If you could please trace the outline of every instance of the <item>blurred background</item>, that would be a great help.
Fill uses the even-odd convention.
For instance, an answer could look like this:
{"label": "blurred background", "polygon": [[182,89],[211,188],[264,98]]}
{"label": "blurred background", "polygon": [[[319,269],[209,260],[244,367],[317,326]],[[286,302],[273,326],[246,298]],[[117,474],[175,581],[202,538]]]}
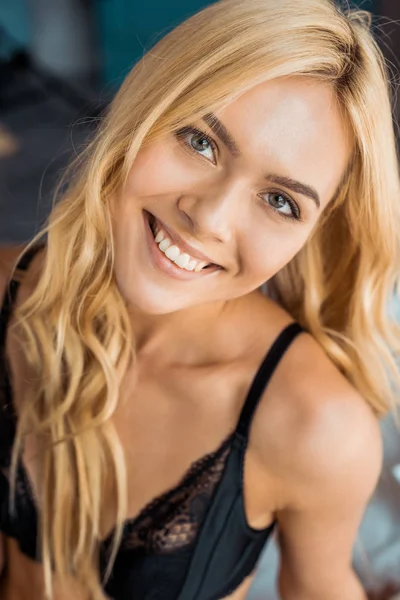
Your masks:
{"label": "blurred background", "polygon": [[[68,161],[91,135],[103,110],[134,63],[173,27],[209,3],[204,0],[150,0],[141,3],[131,0],[0,0],[0,244],[25,243],[37,231],[50,210],[54,187]],[[366,586],[371,588],[389,580],[400,583],[400,436],[391,416],[382,423],[385,448],[385,463],[379,485],[361,526],[354,554],[355,566]],[[393,81],[396,87],[400,60],[400,0],[359,0],[358,6],[374,13],[374,30],[387,58],[393,66]],[[274,542],[269,544],[261,559],[256,580],[250,593],[250,600],[276,600],[275,583],[279,556]],[[400,105],[394,109],[394,119],[398,120]]]}

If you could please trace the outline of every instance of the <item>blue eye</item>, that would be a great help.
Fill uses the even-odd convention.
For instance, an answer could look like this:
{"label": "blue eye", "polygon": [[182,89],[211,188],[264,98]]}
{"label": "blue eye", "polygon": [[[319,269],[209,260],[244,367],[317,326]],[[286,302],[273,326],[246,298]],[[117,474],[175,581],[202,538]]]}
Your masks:
{"label": "blue eye", "polygon": [[[191,151],[201,155],[215,164],[216,164],[215,158],[217,147],[213,139],[204,132],[195,128],[187,126],[179,130],[175,133],[176,137]],[[209,158],[201,153],[210,149],[211,149],[211,157]]]}
{"label": "blue eye", "polygon": [[275,211],[285,218],[292,219],[301,220],[300,210],[298,206],[290,197],[283,193],[275,191],[262,195],[270,198],[270,200],[267,200],[268,205]]}

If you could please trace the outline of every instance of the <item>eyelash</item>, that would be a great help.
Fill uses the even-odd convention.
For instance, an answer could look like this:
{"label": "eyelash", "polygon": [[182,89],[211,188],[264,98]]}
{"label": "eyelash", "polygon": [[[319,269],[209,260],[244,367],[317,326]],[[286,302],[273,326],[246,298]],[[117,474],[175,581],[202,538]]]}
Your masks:
{"label": "eyelash", "polygon": [[[187,126],[175,132],[176,138],[186,147],[192,152],[201,156],[200,151],[196,151],[185,139],[189,134],[196,134],[207,140],[214,152],[218,152],[218,147],[214,140],[206,133],[194,127]],[[297,204],[286,194],[280,191],[271,191],[267,193],[281,196],[289,205],[293,215],[288,215],[279,211],[266,202],[263,203],[284,219],[294,221],[302,221],[301,216],[301,212]]]}

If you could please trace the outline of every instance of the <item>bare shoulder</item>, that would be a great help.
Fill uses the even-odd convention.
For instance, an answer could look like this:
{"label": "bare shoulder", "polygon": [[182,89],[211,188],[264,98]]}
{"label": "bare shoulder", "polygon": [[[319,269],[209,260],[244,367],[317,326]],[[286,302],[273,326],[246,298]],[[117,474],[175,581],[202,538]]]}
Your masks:
{"label": "bare shoulder", "polygon": [[[333,363],[322,348],[310,334],[302,333],[294,340],[286,351],[263,395],[253,423],[251,444],[259,463],[263,465],[269,478],[273,475],[280,489],[283,502],[301,509],[302,502],[309,508],[314,501],[317,505],[327,499],[339,501],[351,494],[355,502],[365,502],[373,492],[381,469],[382,459],[382,442],[378,421],[365,400]],[[278,307],[276,311],[276,320],[285,326],[285,312]]]}
{"label": "bare shoulder", "polygon": [[18,257],[25,247],[22,245],[0,245],[0,293],[2,294],[5,288],[12,269]]}
{"label": "bare shoulder", "polygon": [[[19,258],[23,253],[26,246],[23,243],[18,245],[0,245],[0,299],[2,299],[8,284],[13,274],[14,268],[17,263]],[[43,253],[41,250],[31,263],[33,263],[29,270],[23,273],[23,279],[25,283],[22,293],[24,296],[29,293],[32,284],[37,281],[37,276],[39,272]]]}

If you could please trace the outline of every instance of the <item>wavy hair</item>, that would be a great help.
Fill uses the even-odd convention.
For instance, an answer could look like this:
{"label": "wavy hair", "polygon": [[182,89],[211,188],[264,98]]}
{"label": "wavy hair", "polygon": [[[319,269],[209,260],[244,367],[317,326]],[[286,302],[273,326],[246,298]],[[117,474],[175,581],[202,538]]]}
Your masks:
{"label": "wavy hair", "polygon": [[63,189],[59,188],[48,221],[22,252],[19,258],[47,234],[43,265],[32,295],[16,310],[16,321],[26,342],[23,347],[29,365],[37,375],[21,408],[16,439],[13,450],[13,474],[21,453],[25,434],[34,432],[41,445],[38,479],[40,515],[40,542],[47,597],[52,598],[52,573],[65,581],[72,575],[96,600],[105,599],[97,569],[105,491],[112,489],[115,524],[109,573],[118,547],[127,507],[127,481],[123,450],[112,422],[123,376],[135,364],[135,346],[127,307],[114,279],[114,249],[111,221],[111,196],[122,186],[140,148],[213,111],[218,111],[255,85],[279,77],[308,76],[332,85],[354,137],[354,153],[339,193],[326,210],[303,248],[270,282],[280,303],[319,341],[330,358],[361,393],[378,417],[395,406],[400,380],[395,360],[399,349],[400,332],[389,310],[399,274],[400,186],[391,105],[390,77],[381,52],[373,37],[369,13],[357,10],[342,10],[329,0],[220,0],[189,18],[162,38],[131,70],[98,126],[97,133],[72,166]]}

